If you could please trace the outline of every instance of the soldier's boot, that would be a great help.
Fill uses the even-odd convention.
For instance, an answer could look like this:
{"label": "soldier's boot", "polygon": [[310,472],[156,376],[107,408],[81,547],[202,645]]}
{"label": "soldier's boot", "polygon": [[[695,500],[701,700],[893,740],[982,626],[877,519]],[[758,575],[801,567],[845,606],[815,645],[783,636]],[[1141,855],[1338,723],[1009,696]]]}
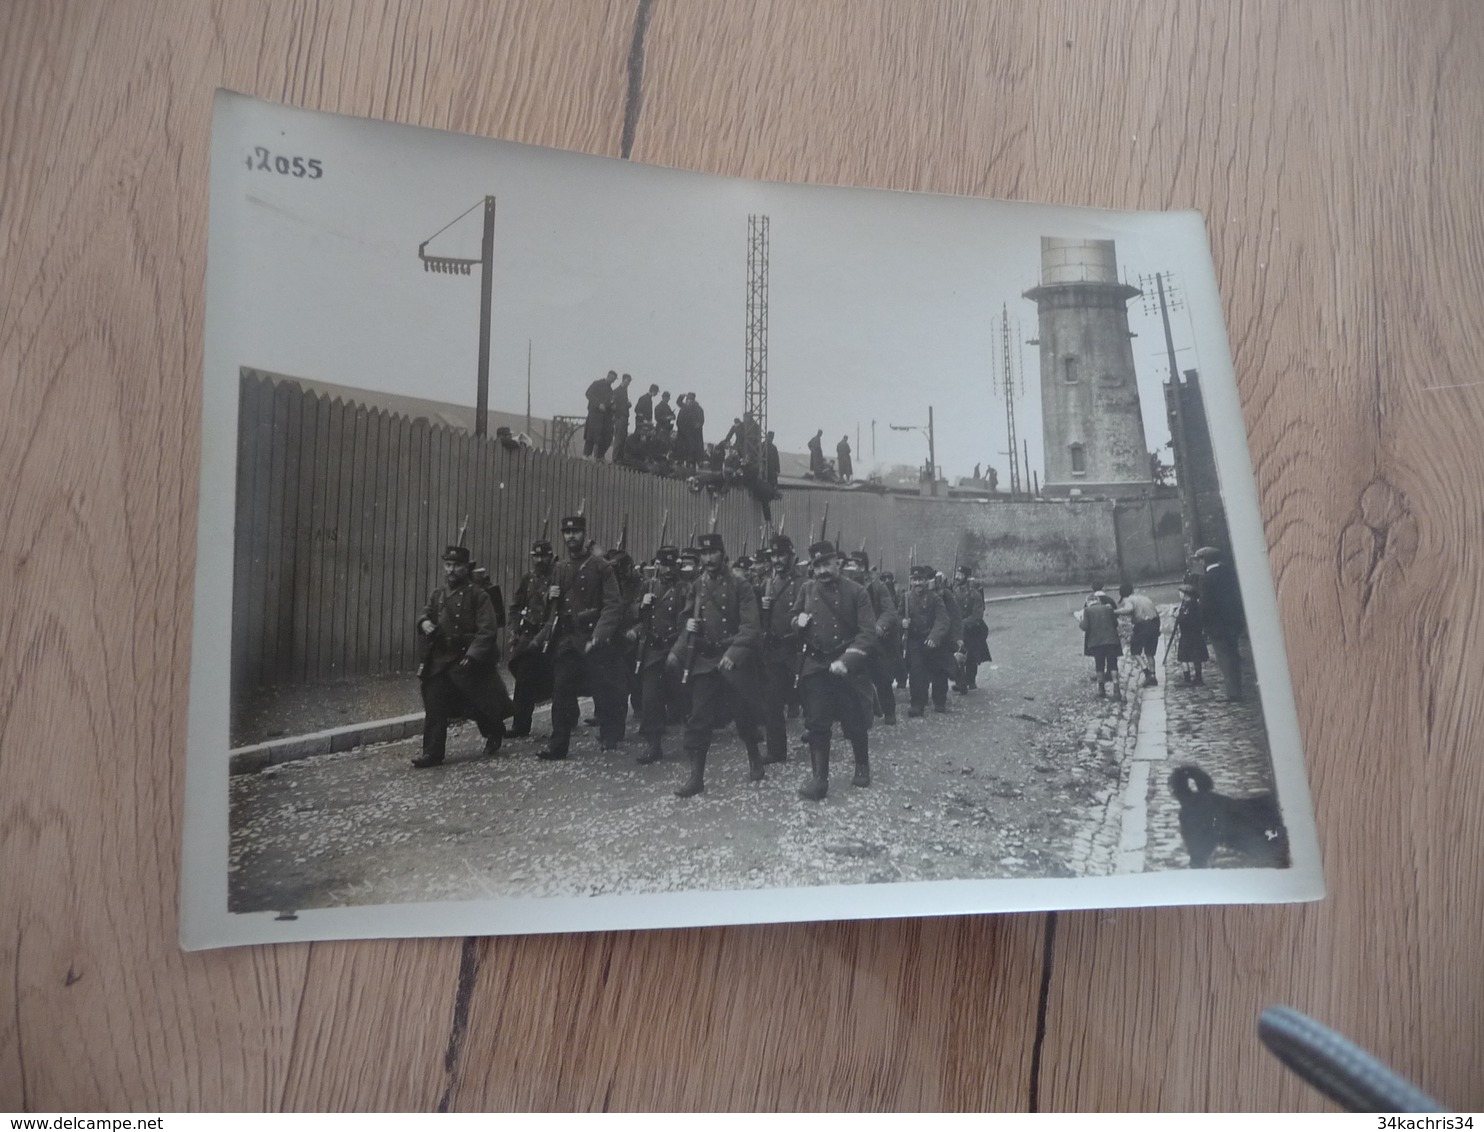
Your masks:
{"label": "soldier's boot", "polygon": [[1115,673],[1111,678],[1114,697],[1119,703],[1125,700],[1121,676]]}
{"label": "soldier's boot", "polygon": [[687,752],[690,759],[690,775],[686,783],[674,791],[676,797],[687,798],[704,792],[704,772],[707,753],[705,749]]}
{"label": "soldier's boot", "polygon": [[1107,676],[1103,673],[1098,673],[1097,677],[1098,691],[1099,698],[1106,698],[1107,694],[1106,687],[1106,682]]}
{"label": "soldier's boot", "polygon": [[798,794],[801,799],[812,801],[820,801],[827,795],[830,740],[828,735],[818,736],[811,734],[809,738],[809,747],[812,775],[810,781],[799,788]]}
{"label": "soldier's boot", "polygon": [[853,779],[853,785],[857,787],[868,787],[871,783],[867,737],[852,739],[852,744],[855,763],[855,773]]}
{"label": "soldier's boot", "polygon": [[646,765],[661,761],[663,757],[663,736],[646,736],[647,748],[645,754],[636,758],[637,764]]}
{"label": "soldier's boot", "polygon": [[764,780],[765,776],[764,763],[758,740],[754,739],[746,742],[747,754],[749,766],[749,782],[757,782]]}

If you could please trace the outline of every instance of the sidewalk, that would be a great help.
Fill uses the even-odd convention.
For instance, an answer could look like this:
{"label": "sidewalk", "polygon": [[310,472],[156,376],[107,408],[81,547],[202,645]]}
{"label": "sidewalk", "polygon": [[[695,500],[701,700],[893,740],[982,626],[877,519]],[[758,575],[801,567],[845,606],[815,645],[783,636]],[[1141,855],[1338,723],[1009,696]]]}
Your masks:
{"label": "sidewalk", "polygon": [[[1110,699],[1082,737],[1084,747],[1118,763],[1118,780],[1098,796],[1102,819],[1078,837],[1078,863],[1086,876],[1189,868],[1189,859],[1179,828],[1179,805],[1168,787],[1169,774],[1181,764],[1195,764],[1210,774],[1218,791],[1240,797],[1273,789],[1271,758],[1258,688],[1248,648],[1243,648],[1244,701],[1229,702],[1215,662],[1205,665],[1205,685],[1185,685],[1181,679],[1181,666],[1161,648],[1160,684],[1145,688],[1140,670],[1126,661],[1120,666],[1126,701]],[[1162,607],[1161,613],[1167,620],[1173,610]]]}

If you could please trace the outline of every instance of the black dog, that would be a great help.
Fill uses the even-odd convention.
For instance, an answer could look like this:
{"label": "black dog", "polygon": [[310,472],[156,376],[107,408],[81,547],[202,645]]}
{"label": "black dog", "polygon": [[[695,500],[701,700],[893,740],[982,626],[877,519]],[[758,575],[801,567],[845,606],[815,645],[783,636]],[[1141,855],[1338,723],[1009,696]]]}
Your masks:
{"label": "black dog", "polygon": [[1290,864],[1288,838],[1274,793],[1268,792],[1244,798],[1229,797],[1216,792],[1211,777],[1196,766],[1182,765],[1171,774],[1168,785],[1180,804],[1179,825],[1193,868],[1207,868],[1218,846],[1225,846],[1241,858],[1243,864],[1254,867],[1286,867]]}

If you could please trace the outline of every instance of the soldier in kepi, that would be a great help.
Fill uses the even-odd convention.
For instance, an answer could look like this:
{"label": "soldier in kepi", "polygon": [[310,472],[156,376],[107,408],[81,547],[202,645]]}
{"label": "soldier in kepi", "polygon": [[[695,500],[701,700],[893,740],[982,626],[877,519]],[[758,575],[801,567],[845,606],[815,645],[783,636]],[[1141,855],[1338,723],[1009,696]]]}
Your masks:
{"label": "soldier in kepi", "polygon": [[724,541],[720,534],[708,533],[698,539],[702,570],[695,583],[685,630],[671,652],[669,662],[688,687],[692,705],[685,729],[684,747],[690,762],[690,778],[674,793],[681,798],[703,793],[705,765],[714,730],[729,717],[735,719],[737,731],[747,748],[751,782],[761,781],[765,775],[759,743],[758,716],[761,694],[758,650],[762,642],[758,606],[750,584],[726,570]]}
{"label": "soldier in kepi", "polygon": [[681,583],[678,570],[680,553],[677,547],[666,544],[657,550],[655,577],[647,583],[639,601],[639,621],[634,630],[638,651],[637,665],[640,683],[640,733],[646,744],[646,753],[635,760],[641,764],[653,763],[663,758],[663,742],[668,717],[679,698],[678,673],[666,661],[678,638],[681,627],[687,616],[688,587]]}
{"label": "soldier in kepi", "polygon": [[540,703],[550,698],[552,693],[552,669],[550,656],[543,648],[544,639],[542,635],[548,620],[548,593],[554,566],[553,549],[550,542],[543,538],[533,541],[530,552],[531,568],[521,579],[509,608],[509,621],[513,629],[509,665],[514,682],[514,717],[506,737],[525,737],[530,735],[534,709]]}
{"label": "soldier in kepi", "polygon": [[471,580],[470,551],[462,546],[449,546],[442,557],[446,585],[432,593],[417,623],[425,651],[418,672],[425,712],[422,755],[411,763],[419,769],[440,765],[444,760],[449,719],[460,717],[474,720],[485,740],[485,755],[498,752],[504,735],[504,721],[511,713],[510,702],[498,672],[499,655],[495,611],[486,592]]}
{"label": "soldier in kepi", "polygon": [[973,576],[971,568],[962,563],[956,570],[957,576],[951,588],[963,614],[964,654],[962,685],[967,689],[977,689],[977,671],[980,664],[990,662],[992,658],[987,646],[988,630],[985,618],[985,601],[982,584]]}
{"label": "soldier in kepi", "polygon": [[799,684],[811,761],[811,780],[798,790],[801,799],[819,801],[827,795],[832,725],[837,720],[852,746],[855,764],[854,786],[870,786],[868,735],[874,695],[868,662],[877,645],[877,619],[866,588],[839,575],[839,558],[834,544],[823,540],[809,547],[814,577],[802,585],[793,607],[793,617],[803,644],[803,657]]}
{"label": "soldier in kepi", "polygon": [[910,704],[909,717],[922,717],[930,695],[936,712],[946,712],[948,677],[953,665],[949,616],[940,597],[931,587],[936,574],[931,566],[921,565],[910,568],[910,586],[904,611]]}
{"label": "soldier in kepi", "polygon": [[771,567],[760,601],[763,638],[762,654],[764,691],[763,704],[763,721],[766,740],[765,763],[783,763],[787,758],[786,705],[794,694],[801,646],[797,626],[791,621],[794,602],[805,579],[796,564],[793,544],[789,535],[777,534],[772,537],[768,547]]}
{"label": "soldier in kepi", "polygon": [[901,651],[901,615],[894,597],[884,583],[870,573],[869,556],[865,550],[853,552],[844,564],[845,577],[865,588],[876,620],[877,642],[871,653],[869,672],[875,691],[876,705],[886,725],[895,725],[897,721],[894,685],[897,658]]}
{"label": "soldier in kepi", "polygon": [[580,719],[578,695],[585,687],[601,704],[609,694],[623,695],[622,690],[601,687],[605,681],[613,681],[612,665],[604,664],[601,651],[596,659],[592,654],[611,643],[620,619],[619,588],[608,561],[590,551],[585,517],[578,515],[561,519],[561,531],[568,557],[557,568],[548,589],[549,619],[544,631],[553,669],[552,737],[538,757],[555,761],[567,758],[572,733]]}

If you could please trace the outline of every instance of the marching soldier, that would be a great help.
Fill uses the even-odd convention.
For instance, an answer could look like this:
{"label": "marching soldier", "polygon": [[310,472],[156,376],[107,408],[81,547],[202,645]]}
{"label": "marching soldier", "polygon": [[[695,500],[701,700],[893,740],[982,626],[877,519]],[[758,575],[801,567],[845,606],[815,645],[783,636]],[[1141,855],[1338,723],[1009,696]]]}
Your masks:
{"label": "marching soldier", "polygon": [[704,766],[714,730],[730,715],[747,749],[751,782],[764,779],[757,722],[761,693],[758,657],[761,636],[758,606],[750,585],[727,572],[723,536],[709,532],[697,540],[703,569],[696,581],[685,633],[671,651],[668,663],[683,673],[691,695],[691,711],[685,727],[685,748],[692,770],[686,783],[675,792],[678,797],[691,797],[704,791]]}
{"label": "marching soldier", "polygon": [[797,627],[792,620],[792,610],[800,588],[805,580],[796,563],[793,544],[789,535],[773,535],[769,545],[772,571],[767,580],[760,601],[763,642],[762,654],[764,687],[763,720],[766,742],[765,763],[781,763],[787,760],[786,704],[794,697],[801,645]]}
{"label": "marching soldier", "polygon": [[948,677],[952,662],[949,616],[941,598],[932,587],[935,572],[929,565],[912,566],[904,615],[907,660],[909,676],[909,717],[923,717],[930,693],[936,712],[946,712]]}
{"label": "marching soldier", "polygon": [[868,730],[872,717],[873,693],[868,661],[877,644],[877,620],[866,588],[838,575],[839,559],[834,544],[823,540],[809,547],[815,577],[801,586],[791,611],[804,648],[799,683],[811,760],[812,779],[798,790],[801,799],[819,801],[827,795],[831,732],[834,721],[840,721],[842,734],[851,742],[855,764],[854,786],[863,787],[870,785]]}
{"label": "marching soldier", "polygon": [[957,597],[941,572],[934,575],[933,588],[938,594],[948,615],[950,624],[949,634],[950,648],[948,655],[948,674],[956,693],[964,694],[968,691],[964,683],[963,662],[964,618]]}
{"label": "marching soldier", "polygon": [[894,726],[897,722],[894,688],[896,658],[901,652],[901,615],[893,597],[883,582],[870,574],[869,557],[865,550],[852,552],[845,565],[845,576],[866,589],[876,621],[877,641],[870,655],[869,674],[875,690],[876,701],[885,724]]}
{"label": "marching soldier", "polygon": [[571,735],[579,720],[578,694],[585,686],[600,704],[611,694],[624,694],[613,687],[612,665],[603,663],[607,659],[600,651],[613,640],[620,617],[619,591],[611,566],[589,549],[585,517],[578,515],[561,519],[561,533],[569,556],[556,569],[548,591],[550,618],[544,631],[552,659],[553,681],[552,732],[548,746],[538,754],[542,759],[559,760],[567,758]]}
{"label": "marching soldier", "polygon": [[977,689],[977,670],[980,664],[990,662],[992,658],[987,646],[988,629],[985,619],[985,601],[982,584],[974,577],[969,565],[960,565],[957,570],[957,577],[951,588],[963,615],[963,650],[965,655],[963,683],[969,689]]}
{"label": "marching soldier", "polygon": [[665,545],[656,552],[656,576],[647,584],[639,602],[640,620],[635,630],[639,651],[637,663],[640,682],[640,733],[646,742],[646,753],[635,760],[641,764],[653,763],[663,758],[663,742],[668,717],[679,697],[678,674],[666,662],[687,616],[688,587],[679,579],[680,552],[675,546]]}
{"label": "marching soldier", "polygon": [[596,650],[589,659],[590,666],[601,667],[603,678],[593,684],[594,709],[599,725],[600,748],[606,751],[617,750],[624,739],[627,721],[629,696],[632,689],[637,650],[636,641],[642,583],[632,557],[626,550],[616,547],[609,550],[605,556],[612,569],[619,594],[619,614],[614,636],[608,645]]}
{"label": "marching soldier", "polygon": [[530,552],[531,568],[521,579],[509,608],[509,620],[514,632],[510,653],[509,666],[514,683],[514,717],[507,737],[525,737],[530,735],[533,712],[537,704],[550,698],[552,691],[552,671],[549,653],[543,650],[544,638],[542,634],[548,619],[548,593],[554,566],[553,547],[545,538],[533,541]]}
{"label": "marching soldier", "polygon": [[434,767],[444,761],[449,719],[462,716],[473,720],[486,740],[484,754],[498,752],[504,733],[504,721],[511,713],[510,703],[497,669],[499,655],[495,612],[486,592],[471,580],[469,549],[449,545],[442,557],[446,585],[432,593],[417,623],[424,641],[424,656],[418,672],[425,713],[422,754],[411,763],[416,768]]}

